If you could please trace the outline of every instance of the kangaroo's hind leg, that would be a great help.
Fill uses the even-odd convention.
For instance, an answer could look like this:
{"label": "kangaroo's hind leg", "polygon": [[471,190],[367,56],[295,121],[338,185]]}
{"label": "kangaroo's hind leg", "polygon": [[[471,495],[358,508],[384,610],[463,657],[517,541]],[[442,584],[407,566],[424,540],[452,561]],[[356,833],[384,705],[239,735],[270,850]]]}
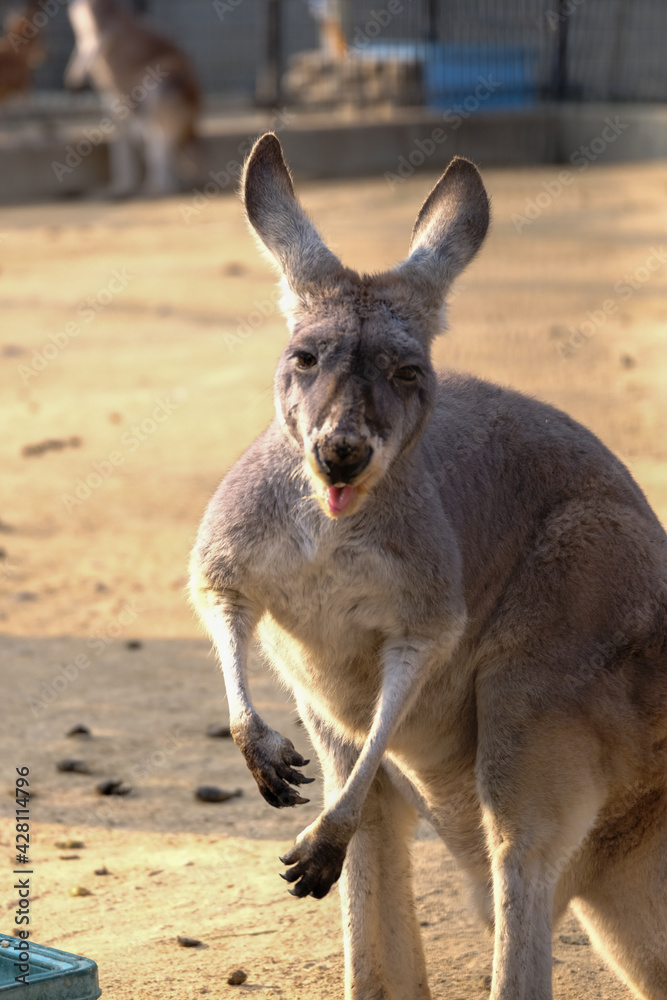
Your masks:
{"label": "kangaroo's hind leg", "polygon": [[493,667],[478,683],[478,711],[480,726],[477,773],[493,881],[494,919],[494,961],[491,1000],[552,1000],[552,970],[551,941],[554,916],[564,903],[559,890],[562,879],[593,826],[605,794],[596,762],[600,754],[594,736],[565,713],[545,713],[515,695],[523,682],[530,683],[530,668],[520,664],[500,671],[510,693],[504,695]]}
{"label": "kangaroo's hind leg", "polygon": [[118,126],[116,135],[109,144],[110,183],[104,194],[110,198],[123,198],[132,194],[139,187],[140,171],[134,134],[131,123]]}
{"label": "kangaroo's hind leg", "polygon": [[610,836],[603,836],[602,844],[604,869],[573,903],[575,911],[590,934],[593,943],[620,976],[639,995],[647,1000],[667,1000],[667,792],[660,790],[645,794],[622,820],[616,822]]}
{"label": "kangaroo's hind leg", "polygon": [[[345,956],[345,1000],[430,1000],[423,949],[415,911],[409,843],[417,817],[416,811],[397,790],[381,766],[366,799],[360,824],[349,844],[340,882]],[[360,752],[353,744],[342,741],[309,706],[300,705],[300,710],[317,751],[324,771],[326,800],[331,801],[344,785]]]}
{"label": "kangaroo's hind leg", "polygon": [[169,195],[177,192],[181,187],[177,166],[180,150],[191,133],[193,114],[192,108],[182,98],[172,81],[166,81],[159,86],[146,103],[146,107],[142,109],[141,124],[143,134],[146,169],[145,181],[142,190],[145,195]]}
{"label": "kangaroo's hind leg", "polygon": [[179,190],[179,183],[174,164],[175,158],[175,150],[172,138],[167,130],[159,122],[150,121],[143,123],[144,148],[146,168],[146,176],[142,189],[142,193],[148,196],[173,194]]}

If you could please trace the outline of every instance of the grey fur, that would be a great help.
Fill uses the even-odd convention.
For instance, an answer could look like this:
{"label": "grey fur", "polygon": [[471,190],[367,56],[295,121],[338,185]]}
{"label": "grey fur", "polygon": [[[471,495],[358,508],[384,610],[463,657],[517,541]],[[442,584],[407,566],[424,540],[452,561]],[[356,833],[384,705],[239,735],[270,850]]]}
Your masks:
{"label": "grey fur", "polygon": [[323,896],[341,874],[348,1000],[424,1000],[430,996],[410,885],[409,834],[418,812],[430,820],[470,878],[481,919],[495,932],[492,1000],[550,1000],[552,927],[572,899],[598,948],[637,994],[652,1000],[667,1000],[667,537],[628,471],[589,431],[550,406],[469,377],[433,373],[429,343],[438,330],[444,290],[480,248],[488,221],[488,201],[474,165],[456,158],[418,216],[409,260],[390,273],[357,276],[332,257],[298,204],[275,136],[264,136],[251,154],[245,177],[245,198],[253,226],[288,274],[292,334],[276,375],[277,418],[227,474],[205,514],[192,560],[192,597],[217,646],[227,688],[233,734],[269,803],[279,806],[299,804],[304,761],[289,742],[265,725],[252,705],[244,672],[248,643],[256,634],[267,658],[290,686],[325,770],[325,809],[285,856],[293,894]]}

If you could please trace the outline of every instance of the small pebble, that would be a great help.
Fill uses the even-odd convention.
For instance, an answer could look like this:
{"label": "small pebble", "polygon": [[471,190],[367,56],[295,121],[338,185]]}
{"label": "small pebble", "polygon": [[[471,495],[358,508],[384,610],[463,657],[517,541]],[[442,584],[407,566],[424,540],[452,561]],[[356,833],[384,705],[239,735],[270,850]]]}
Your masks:
{"label": "small pebble", "polygon": [[58,451],[68,447],[77,448],[81,447],[83,443],[81,438],[77,436],[73,436],[67,439],[48,439],[35,444],[25,445],[22,449],[21,454],[25,457],[32,457],[39,456],[48,451],[54,450]]}
{"label": "small pebble", "polygon": [[221,271],[223,275],[230,276],[240,276],[246,273],[247,269],[246,265],[241,262],[235,261],[230,261],[222,266]]}
{"label": "small pebble", "polygon": [[242,969],[238,969],[231,972],[226,982],[230,985],[240,985],[247,981],[247,975]]}
{"label": "small pebble", "polygon": [[76,737],[80,736],[85,737],[90,737],[91,733],[90,729],[86,726],[82,724],[77,724],[68,731],[66,735],[68,737]]}
{"label": "small pebble", "polygon": [[81,849],[85,847],[85,843],[83,841],[74,839],[67,839],[55,843],[56,847],[62,850],[74,850]]}
{"label": "small pebble", "polygon": [[69,896],[76,897],[89,896],[93,894],[90,890],[82,886],[76,886],[69,889]]}
{"label": "small pebble", "polygon": [[215,786],[204,785],[197,788],[195,792],[195,797],[199,800],[204,802],[221,803],[237,797],[241,797],[243,793],[239,788],[233,792],[223,790]]}
{"label": "small pebble", "polygon": [[130,786],[121,781],[109,779],[96,784],[96,790],[99,795],[108,796],[114,795],[119,796],[129,795],[132,790]]}
{"label": "small pebble", "polygon": [[590,940],[587,934],[581,933],[575,933],[573,934],[563,934],[559,935],[560,942],[567,945],[582,946],[586,946],[590,945]]}
{"label": "small pebble", "polygon": [[79,859],[81,855],[75,854],[69,854],[65,855],[59,855],[59,859],[64,861],[71,860]]}
{"label": "small pebble", "polygon": [[206,734],[207,736],[213,738],[231,738],[231,732],[230,727],[217,724],[213,724],[207,727]]}
{"label": "small pebble", "polygon": [[198,939],[192,937],[184,936],[177,936],[177,941],[180,946],[190,948],[199,946],[202,942]]}
{"label": "small pebble", "polygon": [[130,640],[126,642],[126,648],[130,650],[137,650],[142,648],[143,644],[140,640]]}
{"label": "small pebble", "polygon": [[56,767],[59,772],[71,772],[83,774],[90,774],[90,770],[84,761],[69,759],[65,759],[56,763]]}
{"label": "small pebble", "polygon": [[94,874],[98,876],[102,876],[111,874],[108,869],[104,866],[94,871]]}

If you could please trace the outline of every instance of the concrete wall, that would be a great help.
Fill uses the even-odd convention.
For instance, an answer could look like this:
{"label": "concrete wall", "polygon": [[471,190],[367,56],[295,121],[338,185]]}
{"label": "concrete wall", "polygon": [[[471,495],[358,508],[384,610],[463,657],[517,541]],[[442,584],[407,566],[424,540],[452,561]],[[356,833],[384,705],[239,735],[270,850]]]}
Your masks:
{"label": "concrete wall", "polygon": [[[482,167],[542,164],[562,164],[571,171],[583,169],[591,162],[602,164],[636,159],[667,158],[667,108],[630,105],[574,105],[510,113],[478,114],[460,122],[443,120],[443,116],[421,112],[405,112],[384,123],[370,119],[352,124],[331,124],[326,115],[301,116],[289,125],[257,117],[232,124],[228,118],[210,122],[205,144],[208,172],[182,192],[181,199],[185,211],[203,199],[236,190],[241,164],[254,137],[272,127],[277,129],[294,172],[311,177],[385,175],[388,184],[396,185],[419,169],[442,170],[455,154],[468,156]],[[0,201],[6,203],[88,195],[108,180],[107,145],[90,143],[91,125],[70,126],[59,135],[32,144],[0,142]]]}

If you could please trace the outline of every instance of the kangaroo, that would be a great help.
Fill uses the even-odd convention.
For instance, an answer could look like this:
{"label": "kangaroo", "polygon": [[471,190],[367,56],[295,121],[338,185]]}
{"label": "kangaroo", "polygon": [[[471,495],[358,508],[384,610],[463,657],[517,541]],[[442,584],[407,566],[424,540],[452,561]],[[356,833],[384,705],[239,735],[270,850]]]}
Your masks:
{"label": "kangaroo", "polygon": [[24,95],[30,90],[33,70],[42,64],[46,57],[46,48],[41,37],[40,22],[34,23],[35,14],[39,13],[44,16],[42,11],[38,10],[36,3],[27,3],[23,13],[10,13],[4,20],[4,33],[0,38],[0,102],[14,95]]}
{"label": "kangaroo", "polygon": [[289,686],[324,769],[325,808],[282,858],[293,896],[322,898],[340,878],[347,1000],[424,1000],[430,996],[411,883],[409,840],[417,816],[427,817],[467,875],[478,914],[495,935],[491,1000],[551,999],[551,931],[570,901],[601,954],[640,997],[667,999],[667,536],[629,472],[591,432],[551,406],[470,376],[434,373],[430,344],[443,327],[446,290],[481,247],[488,227],[490,205],[475,165],[455,157],[416,217],[408,259],[383,274],[363,275],[346,268],[326,246],[300,206],[276,136],[268,134],[257,141],[244,168],[243,194],[249,223],[282,271],[290,337],[275,374],[276,418],[224,478],[204,517],[192,557],[192,598],[216,646],[225,679],[233,735],[265,799],[276,808],[301,804],[307,759],[260,718],[252,703],[246,676],[246,654],[253,635],[277,673]]}
{"label": "kangaroo", "polygon": [[121,197],[131,194],[139,185],[140,173],[135,146],[143,145],[145,160],[145,178],[142,189],[146,195],[162,195],[176,192],[179,187],[179,154],[195,153],[196,141],[195,127],[200,108],[199,88],[188,59],[178,47],[137,18],[117,0],[70,0],[68,12],[77,43],[65,72],[65,84],[72,89],[82,88],[89,78],[102,97],[116,125],[116,137],[110,145],[111,186],[108,194]]}

